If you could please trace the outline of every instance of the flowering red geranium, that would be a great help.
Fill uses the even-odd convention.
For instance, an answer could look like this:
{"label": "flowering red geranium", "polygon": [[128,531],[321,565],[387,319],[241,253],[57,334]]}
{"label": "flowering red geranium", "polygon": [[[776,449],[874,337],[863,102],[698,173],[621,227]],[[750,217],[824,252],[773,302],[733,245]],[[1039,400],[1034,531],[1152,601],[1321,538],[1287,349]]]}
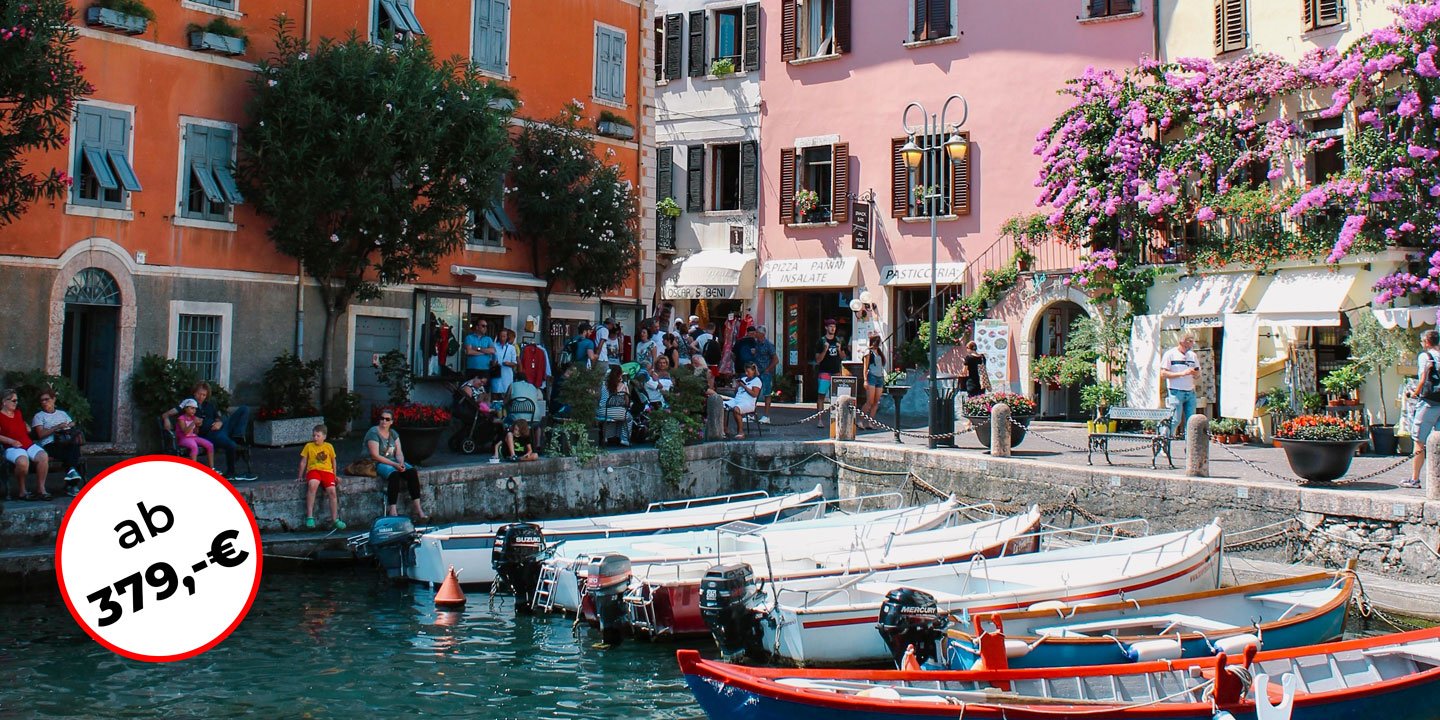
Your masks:
{"label": "flowering red geranium", "polygon": [[318,409],[310,405],[291,407],[263,406],[257,411],[256,419],[260,421],[267,421],[294,418],[302,418],[313,417],[321,415]]}
{"label": "flowering red geranium", "polygon": [[989,416],[994,405],[1003,403],[1009,406],[1013,416],[1023,416],[1032,415],[1037,411],[1034,402],[1027,397],[1015,393],[1005,392],[991,392],[964,400],[963,413],[967,416]]}
{"label": "flowering red geranium", "polygon": [[1285,439],[1331,441],[1355,441],[1363,439],[1367,433],[1366,429],[1358,423],[1331,416],[1321,415],[1303,415],[1286,421],[1275,434],[1276,438]]}
{"label": "flowering red geranium", "polygon": [[394,418],[394,426],[398,428],[407,427],[437,427],[447,425],[450,421],[452,416],[449,410],[443,407],[421,403],[410,402],[398,406],[381,408],[375,408],[372,412],[372,424],[378,424],[381,412],[386,411],[392,411]]}

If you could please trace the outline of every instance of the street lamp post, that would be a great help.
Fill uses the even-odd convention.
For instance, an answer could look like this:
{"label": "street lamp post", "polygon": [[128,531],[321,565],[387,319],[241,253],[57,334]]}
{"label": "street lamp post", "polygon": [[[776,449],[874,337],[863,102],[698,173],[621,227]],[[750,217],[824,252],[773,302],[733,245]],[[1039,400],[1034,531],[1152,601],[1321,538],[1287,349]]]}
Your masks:
{"label": "street lamp post", "polygon": [[[907,135],[907,142],[899,151],[909,170],[912,199],[918,204],[921,197],[926,201],[930,220],[932,257],[930,279],[929,323],[929,388],[930,396],[927,447],[934,448],[937,444],[936,436],[940,431],[940,399],[938,394],[937,311],[937,288],[938,252],[937,218],[941,203],[943,184],[941,172],[949,170],[951,165],[962,162],[968,154],[968,142],[957,133],[968,118],[968,102],[960,94],[952,94],[945,102],[939,115],[929,113],[920,102],[909,102],[902,115],[902,124]],[[946,163],[935,157],[931,162],[923,162],[926,156],[948,130],[950,136],[943,142]],[[953,124],[947,123],[948,108],[955,99],[961,102],[961,119]],[[912,109],[918,109],[922,116],[920,126],[913,126],[908,119]],[[917,131],[924,139],[924,147],[917,145],[915,141]],[[953,424],[943,432],[954,432]],[[923,195],[917,195],[916,189],[923,189]]]}

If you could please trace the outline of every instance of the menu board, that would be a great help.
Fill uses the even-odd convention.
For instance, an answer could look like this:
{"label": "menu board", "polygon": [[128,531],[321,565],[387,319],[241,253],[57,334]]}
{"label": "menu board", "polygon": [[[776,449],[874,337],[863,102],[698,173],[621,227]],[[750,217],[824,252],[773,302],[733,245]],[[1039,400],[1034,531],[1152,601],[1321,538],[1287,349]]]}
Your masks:
{"label": "menu board", "polygon": [[997,391],[1008,390],[1010,382],[1009,373],[1009,359],[1011,348],[1010,326],[1003,320],[985,319],[976,321],[974,328],[974,340],[977,346],[977,351],[986,357],[985,366],[989,376],[991,390]]}

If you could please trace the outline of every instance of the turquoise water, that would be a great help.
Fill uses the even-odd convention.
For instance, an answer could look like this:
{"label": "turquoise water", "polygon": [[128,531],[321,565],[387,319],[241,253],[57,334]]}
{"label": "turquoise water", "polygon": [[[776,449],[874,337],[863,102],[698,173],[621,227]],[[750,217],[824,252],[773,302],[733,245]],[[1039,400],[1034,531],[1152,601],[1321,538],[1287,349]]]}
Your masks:
{"label": "turquoise water", "polygon": [[509,600],[472,593],[464,612],[440,613],[432,605],[433,592],[419,586],[392,586],[367,571],[279,572],[267,570],[259,596],[244,622],[224,643],[199,657],[178,663],[150,664],[117,657],[89,639],[68,614],[53,587],[0,596],[0,718],[147,717],[399,717],[425,715],[483,718],[695,718],[702,715],[685,687],[674,660],[675,645],[632,642],[602,652],[589,646],[598,639],[587,627],[576,638],[566,617],[515,617]]}

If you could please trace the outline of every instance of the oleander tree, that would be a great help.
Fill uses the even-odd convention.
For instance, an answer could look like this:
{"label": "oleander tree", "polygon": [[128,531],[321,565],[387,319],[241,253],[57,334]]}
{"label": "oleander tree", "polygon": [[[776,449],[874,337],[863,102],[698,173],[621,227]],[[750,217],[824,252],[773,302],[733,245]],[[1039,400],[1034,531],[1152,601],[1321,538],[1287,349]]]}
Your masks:
{"label": "oleander tree", "polygon": [[26,156],[34,152],[64,149],[77,98],[93,93],[93,88],[83,77],[84,66],[75,57],[73,45],[79,34],[71,23],[75,10],[64,0],[0,0],[0,227],[15,221],[36,199],[64,197],[73,181],[62,169],[38,169]]}
{"label": "oleander tree", "polygon": [[528,124],[517,137],[511,187],[506,189],[517,209],[520,233],[530,241],[537,274],[546,284],[536,290],[542,314],[542,326],[548,326],[551,311],[550,298],[558,289],[567,289],[588,298],[620,286],[639,267],[640,251],[637,229],[637,203],[632,183],[624,178],[619,166],[596,155],[591,135],[580,126],[583,107],[573,100],[553,119]]}
{"label": "oleander tree", "polygon": [[[323,39],[314,48],[291,31],[291,22],[283,16],[277,19],[275,55],[260,62],[253,79],[248,125],[241,134],[241,176],[249,200],[272,220],[267,234],[280,251],[301,261],[305,273],[317,281],[325,315],[322,348],[322,367],[330,368],[334,327],[352,302],[376,298],[383,286],[412,281],[421,269],[434,270],[441,259],[463,245],[474,223],[472,209],[487,207],[508,165],[513,148],[508,132],[511,92],[482,78],[462,57],[438,61],[424,38],[393,50],[379,48],[353,34],[342,41]],[[321,397],[328,397],[328,373],[321,373]]]}

